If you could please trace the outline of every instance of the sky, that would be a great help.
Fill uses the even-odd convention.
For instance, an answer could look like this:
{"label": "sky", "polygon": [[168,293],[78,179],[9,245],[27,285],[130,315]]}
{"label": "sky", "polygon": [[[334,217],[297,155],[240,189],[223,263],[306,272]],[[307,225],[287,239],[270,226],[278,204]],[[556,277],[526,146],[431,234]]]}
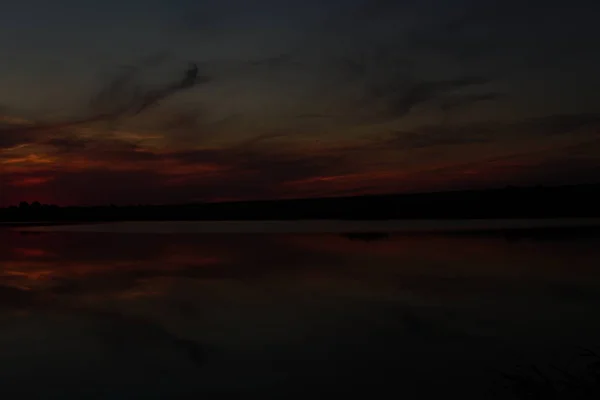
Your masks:
{"label": "sky", "polygon": [[[478,0],[287,0],[200,0],[56,1],[24,0],[4,4],[0,21],[0,206],[27,201],[61,204],[150,204],[412,192],[501,187],[509,185],[552,185],[600,182],[600,31],[596,27],[600,4],[592,0]],[[192,84],[189,78],[194,63],[198,69]]]}

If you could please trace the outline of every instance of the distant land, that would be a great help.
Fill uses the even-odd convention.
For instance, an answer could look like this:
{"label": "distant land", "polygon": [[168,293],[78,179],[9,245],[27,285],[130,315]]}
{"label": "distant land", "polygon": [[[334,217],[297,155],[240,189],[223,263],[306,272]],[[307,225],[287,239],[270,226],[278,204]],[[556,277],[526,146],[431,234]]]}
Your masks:
{"label": "distant land", "polygon": [[62,207],[35,202],[31,204],[25,203],[0,209],[0,223],[54,223],[128,221],[196,221],[301,220],[391,220],[414,219],[452,219],[563,218],[583,218],[600,217],[600,184],[587,184],[549,187],[510,187],[499,189],[408,194],[367,195],[363,196],[278,200],[182,204],[175,205],[81,206]]}

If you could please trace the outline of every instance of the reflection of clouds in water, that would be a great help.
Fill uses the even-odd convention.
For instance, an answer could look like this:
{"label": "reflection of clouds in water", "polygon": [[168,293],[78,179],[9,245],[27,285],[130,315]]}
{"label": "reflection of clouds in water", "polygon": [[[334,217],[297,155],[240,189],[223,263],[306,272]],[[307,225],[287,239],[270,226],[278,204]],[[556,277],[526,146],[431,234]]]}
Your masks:
{"label": "reflection of clouds in water", "polygon": [[[547,295],[560,293],[560,286],[590,287],[599,273],[588,268],[584,258],[586,252],[564,252],[567,257],[560,257],[560,250],[553,246],[551,257],[540,253],[548,249],[543,246],[517,245],[491,239],[471,240],[442,237],[395,237],[385,241],[369,243],[352,242],[335,235],[139,235],[95,234],[45,234],[33,237],[13,236],[11,245],[16,249],[33,249],[26,252],[2,252],[0,279],[5,286],[25,288],[54,296],[73,296],[101,301],[103,296],[137,297],[144,296],[169,296],[178,289],[170,288],[168,282],[178,280],[206,281],[223,286],[234,280],[264,290],[274,290],[273,296],[300,295],[304,292],[317,292],[333,299],[339,294],[357,297],[368,295],[376,296],[391,302],[399,301],[436,307],[450,302],[459,306],[477,298],[489,304],[500,298],[504,302],[532,294],[536,296]],[[565,268],[567,259],[574,267]]]}
{"label": "reflection of clouds in water", "polygon": [[36,293],[26,289],[18,287],[12,286],[0,286],[0,304],[1,308],[5,310],[18,309],[26,307],[33,305],[36,300]]}
{"label": "reflection of clouds in water", "polygon": [[37,248],[16,248],[12,250],[14,253],[27,257],[47,257],[52,254],[45,250]]}
{"label": "reflection of clouds in water", "polygon": [[[74,309],[86,318],[93,317],[88,321],[93,331],[114,351],[127,352],[137,348],[145,350],[149,348],[155,350],[161,346],[169,347],[182,354],[193,364],[198,367],[204,366],[205,354],[201,346],[193,341],[176,336],[158,324],[143,318],[124,314],[115,311],[82,309]],[[143,352],[144,359],[153,355]]]}
{"label": "reflection of clouds in water", "polygon": [[[481,366],[529,347],[589,340],[600,332],[600,327],[590,318],[600,301],[595,292],[600,274],[592,260],[597,243],[510,243],[495,239],[396,236],[377,242],[351,241],[337,235],[196,235],[66,234],[18,235],[0,232],[0,314],[6,325],[30,332],[21,338],[12,330],[0,332],[2,346],[15,346],[12,355],[0,354],[2,361],[15,360],[41,332],[54,332],[49,359],[61,358],[59,348],[74,352],[70,361],[77,359],[77,351],[94,361],[104,353],[111,361],[95,361],[99,370],[121,360],[141,376],[162,376],[158,371],[180,371],[166,380],[205,389],[279,387],[306,380],[301,386],[336,385],[360,376],[368,385],[392,378],[399,368],[416,388],[427,371],[483,374]],[[80,341],[82,349],[74,350],[70,341]],[[61,333],[77,331],[76,339]],[[191,375],[195,384],[185,381]]]}

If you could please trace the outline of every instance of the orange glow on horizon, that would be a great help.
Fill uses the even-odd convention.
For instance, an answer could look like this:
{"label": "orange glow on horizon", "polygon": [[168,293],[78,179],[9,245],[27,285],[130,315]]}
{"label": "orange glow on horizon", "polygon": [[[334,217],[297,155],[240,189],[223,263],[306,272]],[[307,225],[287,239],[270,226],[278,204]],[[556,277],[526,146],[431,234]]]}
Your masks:
{"label": "orange glow on horizon", "polygon": [[51,181],[55,178],[52,177],[27,177],[20,180],[18,180],[11,182],[12,187],[13,186],[20,187],[25,187],[42,185]]}
{"label": "orange glow on horizon", "polygon": [[54,162],[54,160],[50,158],[43,157],[36,154],[31,154],[27,156],[15,158],[11,158],[1,161],[2,164],[8,164],[6,165],[15,164],[48,164]]}

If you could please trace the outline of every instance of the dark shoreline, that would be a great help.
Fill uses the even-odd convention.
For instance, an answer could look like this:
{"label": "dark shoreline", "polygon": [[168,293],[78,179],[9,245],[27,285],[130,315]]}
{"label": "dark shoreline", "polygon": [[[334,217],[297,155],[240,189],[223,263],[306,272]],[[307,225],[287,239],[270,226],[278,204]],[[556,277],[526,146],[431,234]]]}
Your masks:
{"label": "dark shoreline", "polygon": [[[77,225],[86,225],[107,223],[109,221],[44,221],[12,221],[4,222],[0,221],[0,228],[4,227],[8,228],[31,227],[49,227],[54,226]],[[119,222],[118,220],[114,222]]]}
{"label": "dark shoreline", "polygon": [[55,225],[128,221],[280,221],[298,222],[310,220],[363,221],[392,221],[430,220],[443,221],[470,220],[544,219],[565,218],[600,218],[600,184],[553,187],[534,187],[516,188],[412,194],[369,195],[348,197],[226,202],[164,205],[96,206],[82,206],[62,207],[37,203],[23,203],[18,207],[0,208],[0,224],[24,225],[30,223],[38,225]]}
{"label": "dark shoreline", "polygon": [[600,237],[600,219],[586,220],[564,220],[551,219],[543,221],[539,220],[525,221],[512,220],[500,221],[459,221],[454,225],[443,225],[449,221],[434,221],[430,220],[418,221],[411,220],[385,221],[270,221],[138,221],[74,223],[54,222],[0,224],[0,229],[4,227],[25,234],[49,233],[56,232],[107,234],[115,233],[122,234],[184,234],[188,235],[253,234],[335,234],[347,239],[370,242],[387,240],[392,237],[409,236],[437,236],[460,237],[500,237],[510,241],[529,239],[576,239]]}

